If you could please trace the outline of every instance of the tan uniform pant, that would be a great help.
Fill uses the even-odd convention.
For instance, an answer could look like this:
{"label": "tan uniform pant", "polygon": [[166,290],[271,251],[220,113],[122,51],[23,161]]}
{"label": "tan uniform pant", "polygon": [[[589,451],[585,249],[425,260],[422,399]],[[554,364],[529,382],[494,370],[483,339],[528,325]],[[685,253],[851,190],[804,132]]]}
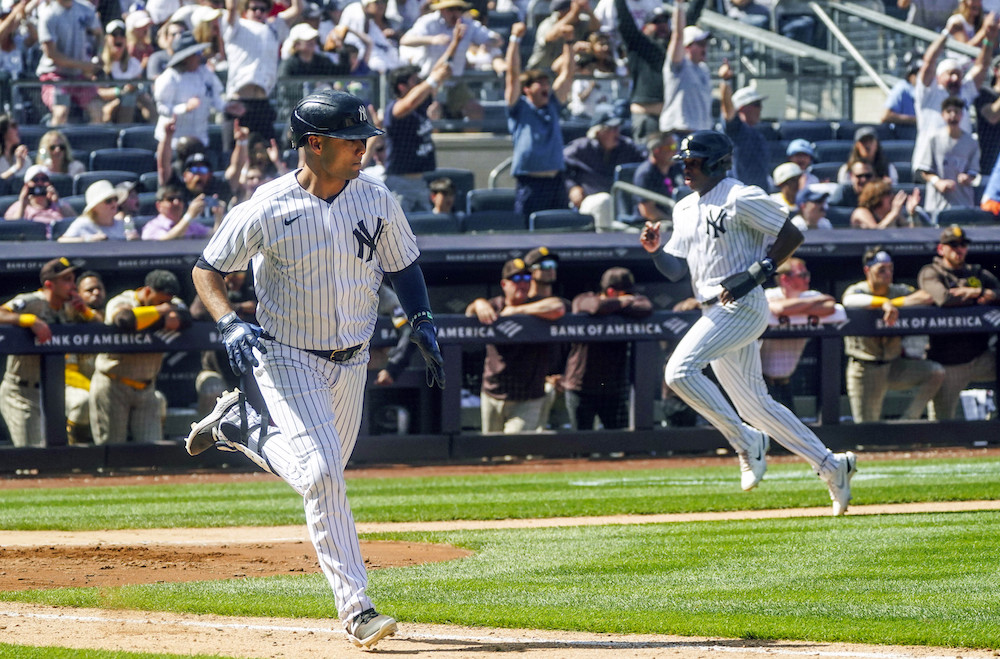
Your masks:
{"label": "tan uniform pant", "polygon": [[147,443],[157,442],[163,440],[163,431],[160,404],[156,396],[155,382],[141,390],[113,380],[103,373],[96,372],[91,380],[90,401],[90,411],[93,437],[95,444],[125,443],[130,434],[134,442]]}
{"label": "tan uniform pant", "polygon": [[931,360],[901,357],[884,364],[879,364],[849,359],[846,375],[846,384],[851,410],[855,423],[876,422],[881,419],[884,400],[889,389],[898,391],[916,389],[914,396],[901,417],[908,420],[920,419],[932,397],[937,393],[945,376],[945,368]]}
{"label": "tan uniform pant", "polygon": [[480,397],[482,429],[483,433],[499,433],[512,434],[524,432],[534,432],[538,428],[544,403],[545,397],[523,401],[500,400],[483,393]]}
{"label": "tan uniform pant", "polygon": [[41,405],[40,389],[33,385],[22,386],[8,377],[4,377],[0,386],[0,411],[7,426],[10,436],[15,447],[46,447],[46,442]]}
{"label": "tan uniform pant", "polygon": [[938,420],[946,420],[955,418],[961,391],[973,382],[986,381],[994,382],[996,378],[996,357],[992,350],[987,350],[969,362],[962,364],[944,366],[945,373],[943,383],[932,401],[934,417]]}

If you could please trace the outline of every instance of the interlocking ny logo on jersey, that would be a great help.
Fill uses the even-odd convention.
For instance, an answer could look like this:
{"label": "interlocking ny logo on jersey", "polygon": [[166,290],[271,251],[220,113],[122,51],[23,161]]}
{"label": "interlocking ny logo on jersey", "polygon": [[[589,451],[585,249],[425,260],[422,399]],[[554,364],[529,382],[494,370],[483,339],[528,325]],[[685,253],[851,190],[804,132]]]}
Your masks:
{"label": "interlocking ny logo on jersey", "polygon": [[[372,260],[377,243],[381,236],[383,231],[383,226],[384,218],[378,217],[374,234],[369,234],[367,228],[362,221],[358,221],[357,226],[353,231],[358,246],[357,257],[366,261]],[[368,248],[367,258],[365,255],[365,247]]]}
{"label": "interlocking ny logo on jersey", "polygon": [[724,224],[727,218],[726,210],[719,209],[717,214],[714,218],[710,213],[706,213],[706,232],[712,231],[712,238],[718,238],[722,234],[727,233]]}

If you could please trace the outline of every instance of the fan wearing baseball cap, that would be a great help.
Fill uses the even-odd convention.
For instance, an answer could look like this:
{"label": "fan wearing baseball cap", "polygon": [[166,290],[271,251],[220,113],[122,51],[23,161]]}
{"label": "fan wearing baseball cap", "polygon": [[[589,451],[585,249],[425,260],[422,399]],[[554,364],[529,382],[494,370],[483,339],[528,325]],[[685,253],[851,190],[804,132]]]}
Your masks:
{"label": "fan wearing baseball cap", "polygon": [[712,128],[713,116],[711,109],[711,74],[705,61],[710,33],[694,25],[685,25],[685,10],[682,2],[678,1],[674,10],[672,32],[663,69],[664,89],[664,105],[659,124],[660,131],[673,131],[684,134],[699,130],[708,130]]}
{"label": "fan wearing baseball cap", "polygon": [[788,210],[791,215],[797,210],[796,198],[802,186],[802,180],[803,171],[796,163],[786,162],[775,168],[772,175],[773,183],[779,190],[769,196]]}
{"label": "fan wearing baseball cap", "polygon": [[761,121],[762,104],[766,97],[762,95],[752,86],[744,87],[732,93],[729,82],[735,75],[727,61],[719,67],[721,106],[725,127],[725,134],[734,142],[732,176],[747,185],[755,185],[764,190],[768,190],[768,164],[770,160],[770,152],[767,141],[757,126]]}
{"label": "fan wearing baseball cap", "polygon": [[[924,266],[918,273],[919,288],[928,293],[937,307],[948,307],[997,304],[1000,293],[1000,281],[989,269],[977,264],[969,264],[966,259],[971,240],[963,228],[957,225],[951,225],[942,231],[932,263]],[[932,401],[934,416],[938,421],[955,418],[961,391],[971,383],[985,381],[996,382],[996,359],[994,350],[989,345],[990,335],[985,332],[957,335],[931,334],[927,357],[943,365],[945,369],[944,381]]]}
{"label": "fan wearing baseball cap", "polygon": [[[52,338],[51,324],[100,321],[96,315],[78,294],[75,280],[77,267],[65,257],[51,260],[44,264],[40,272],[40,289],[19,295],[0,306],[0,324],[19,326],[31,332],[37,342],[44,344]],[[36,354],[12,355],[7,356],[6,368],[0,388],[0,412],[6,424],[15,447],[45,447],[46,443],[41,405],[41,356]]]}

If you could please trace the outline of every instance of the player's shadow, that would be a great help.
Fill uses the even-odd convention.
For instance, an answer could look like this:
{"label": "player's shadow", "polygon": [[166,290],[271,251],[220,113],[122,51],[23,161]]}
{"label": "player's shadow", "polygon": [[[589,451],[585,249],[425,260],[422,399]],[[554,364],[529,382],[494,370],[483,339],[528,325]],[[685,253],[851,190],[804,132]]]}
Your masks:
{"label": "player's shadow", "polygon": [[[421,635],[411,636],[397,635],[382,642],[377,648],[380,654],[393,654],[406,655],[427,652],[525,652],[545,650],[570,650],[621,652],[640,650],[698,649],[708,652],[713,649],[766,648],[779,646],[785,650],[803,649],[814,652],[819,644],[811,644],[758,639],[725,639],[705,641],[625,641],[536,639],[509,637],[491,641],[473,638]],[[412,649],[395,649],[393,641],[405,641],[410,644],[427,647]]]}

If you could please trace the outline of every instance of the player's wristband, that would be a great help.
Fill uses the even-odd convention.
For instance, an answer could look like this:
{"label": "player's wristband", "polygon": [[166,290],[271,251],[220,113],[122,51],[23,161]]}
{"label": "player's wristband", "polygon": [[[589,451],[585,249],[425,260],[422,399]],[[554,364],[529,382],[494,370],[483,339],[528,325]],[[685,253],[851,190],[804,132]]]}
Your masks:
{"label": "player's wristband", "polygon": [[219,319],[216,324],[219,331],[224,333],[225,327],[237,319],[237,315],[235,311],[231,311]]}
{"label": "player's wristband", "polygon": [[133,313],[136,323],[136,330],[141,331],[148,328],[157,322],[160,318],[160,313],[152,306],[141,306],[133,309]]}
{"label": "player's wristband", "polygon": [[410,316],[409,320],[411,327],[415,327],[422,322],[429,322],[433,323],[433,316],[431,312],[422,310],[416,312]]}
{"label": "player's wristband", "polygon": [[23,328],[28,328],[32,327],[37,320],[37,316],[34,314],[27,313],[23,314],[20,314],[18,320],[18,325]]}

